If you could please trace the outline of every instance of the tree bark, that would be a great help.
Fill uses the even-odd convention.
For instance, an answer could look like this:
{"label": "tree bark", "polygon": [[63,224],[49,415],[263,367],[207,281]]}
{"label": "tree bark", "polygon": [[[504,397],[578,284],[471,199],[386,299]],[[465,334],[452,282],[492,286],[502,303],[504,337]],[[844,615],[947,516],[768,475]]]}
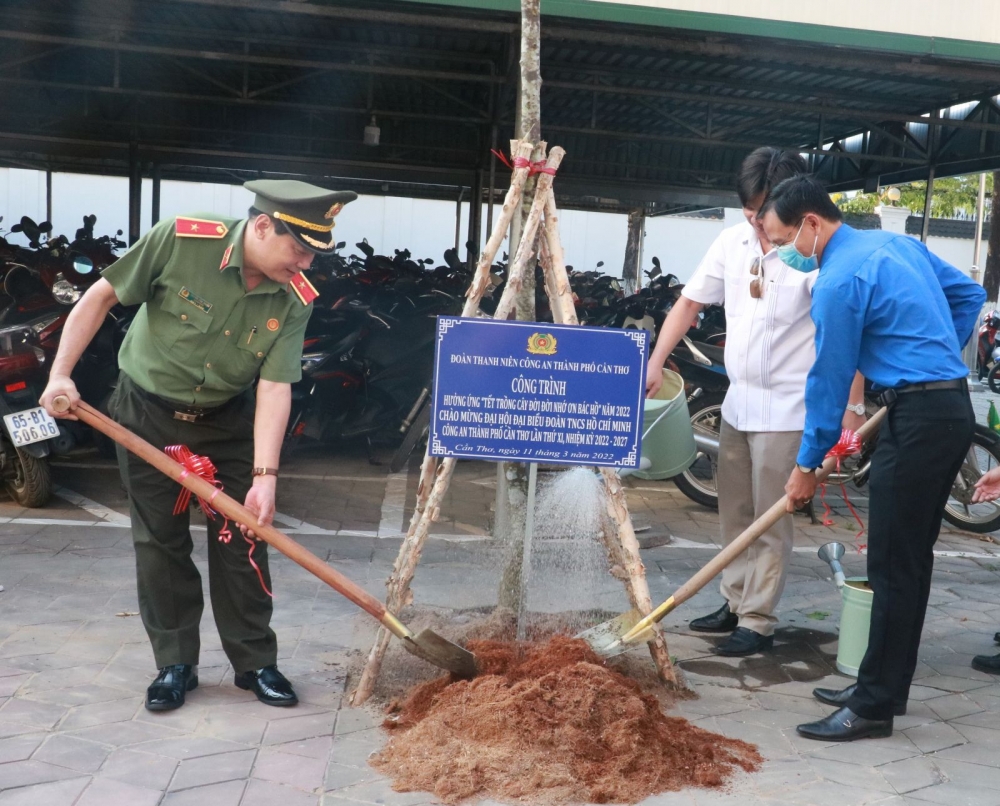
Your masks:
{"label": "tree bark", "polygon": [[989,301],[997,301],[1000,294],[1000,171],[994,171],[993,176],[993,186],[990,219],[990,230],[986,266],[983,278],[983,285]]}

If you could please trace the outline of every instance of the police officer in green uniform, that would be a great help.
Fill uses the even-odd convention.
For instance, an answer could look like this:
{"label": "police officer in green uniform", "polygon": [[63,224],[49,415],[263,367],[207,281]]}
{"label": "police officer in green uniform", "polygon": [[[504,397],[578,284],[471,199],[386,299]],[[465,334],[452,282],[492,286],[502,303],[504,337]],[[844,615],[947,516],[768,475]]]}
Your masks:
{"label": "police officer in green uniform", "polygon": [[[224,490],[251,510],[262,524],[273,521],[280,449],[290,410],[292,384],[300,379],[303,337],[316,292],[302,273],[317,254],[332,253],[334,218],[356,193],[330,191],[294,180],[258,180],[245,184],[256,196],[248,220],[221,219],[207,215],[182,216],[160,222],[104,273],[74,308],[68,320],[41,404],[54,416],[53,399],[64,394],[74,407],[80,398],[69,374],[114,304],[142,305],[119,351],[120,381],[110,403],[115,420],[156,446],[183,445],[212,462]],[[197,687],[203,598],[201,578],[193,560],[188,510],[174,514],[180,486],[119,446],[119,467],[130,501],[140,611],[160,673],[147,690],[146,707],[154,712],[183,706],[186,692]],[[268,705],[289,706],[298,702],[292,686],[277,668],[277,636],[270,627],[272,606],[266,544],[254,541],[245,524],[228,535],[221,514],[208,519],[209,594],[222,645],[235,671],[235,684]]]}

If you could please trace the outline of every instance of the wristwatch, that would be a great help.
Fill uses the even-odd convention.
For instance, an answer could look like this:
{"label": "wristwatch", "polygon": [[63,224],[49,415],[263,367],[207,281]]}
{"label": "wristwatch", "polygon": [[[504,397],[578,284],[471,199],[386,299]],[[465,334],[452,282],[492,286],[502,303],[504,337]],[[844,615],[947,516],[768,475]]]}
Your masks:
{"label": "wristwatch", "polygon": [[863,402],[856,404],[849,404],[846,406],[846,410],[854,413],[860,416],[864,415],[866,412],[866,407]]}
{"label": "wristwatch", "polygon": [[254,467],[252,470],[252,476],[255,477],[261,476],[270,475],[277,477],[278,475],[278,468],[258,467]]}
{"label": "wristwatch", "polygon": [[807,467],[798,463],[796,466],[799,471],[804,474],[811,474],[815,473],[816,468]]}

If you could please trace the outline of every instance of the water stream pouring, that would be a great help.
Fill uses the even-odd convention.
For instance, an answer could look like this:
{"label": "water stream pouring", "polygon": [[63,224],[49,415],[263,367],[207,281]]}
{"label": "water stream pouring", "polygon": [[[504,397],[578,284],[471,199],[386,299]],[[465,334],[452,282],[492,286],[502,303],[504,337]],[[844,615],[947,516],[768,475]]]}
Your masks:
{"label": "water stream pouring", "polygon": [[844,571],[840,561],[846,551],[845,546],[841,543],[833,541],[823,545],[818,551],[819,558],[825,562],[828,563],[834,575],[834,581],[838,588],[843,587],[846,579]]}
{"label": "water stream pouring", "polygon": [[[83,422],[100,431],[201,498],[212,501],[212,506],[232,521],[250,526],[256,535],[340,593],[375,618],[403,643],[404,648],[412,654],[432,664],[462,677],[472,678],[476,673],[475,657],[472,653],[428,629],[415,634],[370,593],[272,526],[258,523],[256,517],[242,505],[197,474],[191,473],[160,450],[81,400],[72,412]],[[70,400],[64,396],[58,396],[52,404],[57,412],[67,412],[70,408]]]}

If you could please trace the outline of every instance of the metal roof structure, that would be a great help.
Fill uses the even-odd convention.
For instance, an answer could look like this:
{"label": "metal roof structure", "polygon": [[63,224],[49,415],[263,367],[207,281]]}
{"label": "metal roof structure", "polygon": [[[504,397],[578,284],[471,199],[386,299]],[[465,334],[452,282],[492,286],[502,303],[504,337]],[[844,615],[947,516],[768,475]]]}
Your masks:
{"label": "metal roof structure", "polygon": [[[351,3],[331,0],[0,0],[0,165],[230,182],[262,175],[296,175],[365,192],[455,199],[457,189],[485,185],[492,166],[501,185],[507,172],[489,154],[493,145],[505,146],[513,131],[520,27],[511,0],[440,0],[445,6],[410,0]],[[661,212],[732,203],[735,172],[746,153],[760,144],[794,148],[804,153],[831,189],[868,189],[895,182],[1000,168],[1000,48],[984,44],[967,47],[874,35],[827,44],[805,36],[781,40],[768,31],[792,35],[786,25],[710,25],[688,15],[683,27],[628,23],[629,16],[572,15],[586,0],[560,0],[560,15],[548,15],[542,0],[543,137],[568,151],[557,185],[563,206]],[[364,146],[363,131],[373,118],[381,133],[379,146]]]}

